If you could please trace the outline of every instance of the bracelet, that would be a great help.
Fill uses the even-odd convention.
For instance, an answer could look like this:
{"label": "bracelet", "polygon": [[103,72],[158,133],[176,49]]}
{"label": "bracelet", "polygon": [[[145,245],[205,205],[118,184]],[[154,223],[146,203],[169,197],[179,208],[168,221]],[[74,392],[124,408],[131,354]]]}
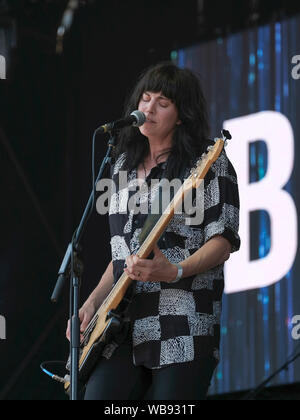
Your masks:
{"label": "bracelet", "polygon": [[179,282],[181,280],[183,273],[183,269],[181,265],[176,263],[173,263],[173,265],[174,265],[178,268],[178,272],[177,277],[170,283],[173,284]]}

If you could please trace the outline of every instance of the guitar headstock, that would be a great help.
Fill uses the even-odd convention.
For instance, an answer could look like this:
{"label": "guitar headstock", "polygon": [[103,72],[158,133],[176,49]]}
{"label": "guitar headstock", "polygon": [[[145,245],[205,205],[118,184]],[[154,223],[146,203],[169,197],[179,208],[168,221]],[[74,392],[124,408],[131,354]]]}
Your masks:
{"label": "guitar headstock", "polygon": [[185,182],[184,189],[187,190],[191,188],[198,188],[208,171],[212,164],[216,162],[222,152],[225,145],[226,139],[215,139],[215,145],[208,147],[207,152],[203,154],[197,162],[195,167],[191,171],[190,176]]}

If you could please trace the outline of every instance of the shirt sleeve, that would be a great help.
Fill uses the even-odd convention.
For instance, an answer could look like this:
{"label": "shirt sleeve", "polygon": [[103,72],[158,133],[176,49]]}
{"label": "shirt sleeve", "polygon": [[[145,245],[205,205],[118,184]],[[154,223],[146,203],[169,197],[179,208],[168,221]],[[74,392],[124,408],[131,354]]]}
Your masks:
{"label": "shirt sleeve", "polygon": [[238,233],[239,229],[239,215],[240,205],[237,176],[233,166],[227,156],[224,150],[216,162],[213,164],[205,178],[204,189],[204,218],[203,222],[204,236],[204,244],[212,238],[219,235],[225,237],[232,245],[232,253],[240,250],[240,237]]}

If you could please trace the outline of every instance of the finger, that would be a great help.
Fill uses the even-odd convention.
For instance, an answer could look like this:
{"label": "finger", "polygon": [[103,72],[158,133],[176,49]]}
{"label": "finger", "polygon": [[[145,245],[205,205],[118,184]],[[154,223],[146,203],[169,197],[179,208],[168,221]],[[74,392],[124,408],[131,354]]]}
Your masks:
{"label": "finger", "polygon": [[133,256],[130,256],[126,258],[125,267],[126,268],[130,269],[131,271],[133,264]]}
{"label": "finger", "polygon": [[80,342],[82,343],[84,340],[84,333],[88,324],[86,317],[85,315],[83,319],[83,320],[80,326]]}
{"label": "finger", "polygon": [[66,333],[66,337],[69,341],[70,339],[70,321],[68,321],[67,326]]}
{"label": "finger", "polygon": [[[71,332],[70,321],[68,321],[68,324],[66,332],[66,337],[68,340],[69,342],[71,339]],[[84,337],[81,333],[80,336],[80,341],[82,342]],[[84,331],[81,326],[80,331],[82,333]]]}
{"label": "finger", "polygon": [[87,315],[88,314],[84,314],[83,320],[82,320],[80,328],[80,331],[83,332],[85,331],[89,323],[89,319]]}
{"label": "finger", "polygon": [[156,243],[153,249],[154,254],[157,255],[161,255],[162,253],[160,249]]}
{"label": "finger", "polygon": [[141,272],[139,276],[136,272],[134,273],[129,272],[129,270],[128,269],[124,269],[125,272],[132,280],[143,281],[143,276]]}
{"label": "finger", "polygon": [[132,267],[134,270],[134,271],[143,269],[147,269],[151,267],[153,263],[153,261],[152,260],[144,259],[137,257],[136,259],[135,257],[135,262],[134,262]]}

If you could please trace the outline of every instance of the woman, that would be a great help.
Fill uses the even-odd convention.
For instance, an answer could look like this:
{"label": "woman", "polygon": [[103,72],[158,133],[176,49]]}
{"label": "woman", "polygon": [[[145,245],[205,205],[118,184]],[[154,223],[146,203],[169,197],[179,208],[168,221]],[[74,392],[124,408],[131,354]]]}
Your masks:
{"label": "woman", "polygon": [[147,122],[140,128],[131,127],[123,130],[119,138],[112,178],[118,187],[119,171],[127,171],[127,186],[113,194],[110,206],[110,220],[112,259],[99,284],[80,310],[81,328],[82,332],[114,284],[124,272],[133,279],[132,295],[128,310],[128,331],[124,342],[107,346],[87,385],[85,399],[104,399],[202,400],[206,397],[212,375],[219,359],[221,302],[224,285],[223,267],[231,252],[239,250],[240,240],[238,235],[239,213],[239,198],[235,172],[224,151],[205,177],[204,194],[204,221],[199,225],[187,226],[182,215],[175,215],[155,248],[151,259],[141,259],[135,255],[139,248],[139,236],[148,215],[137,213],[128,207],[126,213],[120,213],[119,202],[128,203],[132,195],[129,186],[138,179],[146,182],[149,187],[148,194],[140,191],[139,204],[146,202],[150,212],[153,201],[150,184],[153,179],[183,179],[188,178],[190,170],[211,143],[208,139],[209,128],[205,100],[197,77],[189,70],[181,69],[170,63],[162,63],[147,70],[140,78],[127,104],[126,116],[137,108],[145,114]]}

